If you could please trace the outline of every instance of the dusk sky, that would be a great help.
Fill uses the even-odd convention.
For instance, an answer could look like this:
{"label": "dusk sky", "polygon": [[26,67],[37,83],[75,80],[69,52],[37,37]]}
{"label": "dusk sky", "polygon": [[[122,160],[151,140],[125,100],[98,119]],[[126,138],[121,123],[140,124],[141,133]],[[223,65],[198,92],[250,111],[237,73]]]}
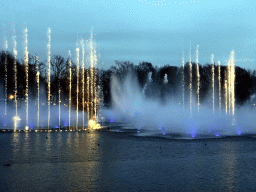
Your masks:
{"label": "dusk sky", "polygon": [[245,68],[256,69],[256,4],[255,0],[206,0],[192,1],[170,0],[161,1],[143,0],[69,0],[11,0],[1,3],[0,10],[0,17],[1,21],[0,30],[0,49],[4,50],[4,36],[6,35],[9,44],[8,50],[12,52],[13,46],[12,38],[14,28],[17,38],[18,59],[22,58],[24,51],[24,28],[28,27],[28,48],[30,55],[38,54],[40,61],[45,61],[47,56],[47,30],[50,26],[52,33],[52,41],[51,56],[59,54],[67,58],[69,49],[75,62],[75,50],[77,41],[82,37],[88,40],[90,31],[92,27],[95,35],[94,38],[97,44],[97,51],[100,55],[99,60],[99,67],[106,69],[113,65],[115,60],[125,61],[129,60],[135,64],[144,61],[150,62],[154,65],[161,66],[168,64],[178,66],[182,65],[182,56],[184,51],[186,61],[189,60],[190,45],[191,51],[192,61],[195,61],[195,54],[197,45],[199,45],[199,64],[211,63],[211,54],[215,55],[215,62],[220,60],[222,65],[226,65],[230,53],[234,48],[236,56],[236,65]]}

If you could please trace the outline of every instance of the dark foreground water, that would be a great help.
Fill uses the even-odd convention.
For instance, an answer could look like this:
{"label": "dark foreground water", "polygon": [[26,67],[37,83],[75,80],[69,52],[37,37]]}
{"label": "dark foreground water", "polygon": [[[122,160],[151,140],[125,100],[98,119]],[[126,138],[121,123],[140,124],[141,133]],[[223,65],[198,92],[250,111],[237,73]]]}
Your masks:
{"label": "dark foreground water", "polygon": [[[125,132],[116,132],[105,130],[100,131],[80,132],[22,133],[0,133],[0,191],[256,191],[256,139],[244,136],[213,139],[178,140],[154,137],[138,137],[133,134]],[[5,165],[10,163],[10,167]]]}

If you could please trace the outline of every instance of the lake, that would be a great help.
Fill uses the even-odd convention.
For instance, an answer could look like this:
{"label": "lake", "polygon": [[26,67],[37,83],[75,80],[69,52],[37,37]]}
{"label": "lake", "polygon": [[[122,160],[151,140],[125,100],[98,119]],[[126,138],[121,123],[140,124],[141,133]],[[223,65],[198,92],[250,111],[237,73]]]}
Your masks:
{"label": "lake", "polygon": [[184,139],[175,139],[164,136],[160,137],[156,135],[142,136],[135,131],[113,127],[109,129],[74,132],[64,131],[42,132],[0,133],[0,191],[7,191],[256,191],[256,139],[251,136],[239,136],[219,138]]}

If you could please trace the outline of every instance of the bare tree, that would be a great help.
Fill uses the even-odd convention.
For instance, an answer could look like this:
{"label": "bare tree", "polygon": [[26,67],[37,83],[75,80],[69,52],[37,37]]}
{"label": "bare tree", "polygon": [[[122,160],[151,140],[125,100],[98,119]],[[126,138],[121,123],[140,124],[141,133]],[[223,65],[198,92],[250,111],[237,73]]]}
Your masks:
{"label": "bare tree", "polygon": [[[52,92],[53,94],[54,95],[57,96],[57,91],[59,94],[59,101],[60,99],[60,95],[61,85],[60,81],[65,77],[65,73],[67,66],[65,60],[62,56],[58,55],[54,55],[52,60],[51,61],[51,68],[54,76],[52,84],[53,85],[52,87],[54,91]],[[52,96],[54,97],[52,98],[57,101],[57,97]]]}
{"label": "bare tree", "polygon": [[58,55],[54,55],[52,60],[51,61],[51,68],[54,74],[54,79],[57,80],[61,80],[59,79],[63,78],[64,74],[64,70],[65,72],[67,65],[66,67],[66,63],[64,59],[64,58]]}

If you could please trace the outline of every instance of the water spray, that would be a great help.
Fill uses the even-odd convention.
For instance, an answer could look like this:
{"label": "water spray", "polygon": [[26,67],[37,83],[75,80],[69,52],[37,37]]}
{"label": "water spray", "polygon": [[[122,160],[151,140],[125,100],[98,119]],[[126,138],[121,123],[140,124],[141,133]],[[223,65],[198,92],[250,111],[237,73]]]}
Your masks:
{"label": "water spray", "polygon": [[51,65],[51,60],[50,62],[51,56],[50,58],[51,50],[51,30],[52,29],[48,28],[47,37],[48,37],[47,50],[47,55],[48,71],[48,130],[49,132],[50,122],[50,109],[51,99],[50,95],[51,97],[51,92],[50,88],[51,88],[50,76],[51,70],[50,72],[51,68],[50,69]]}
{"label": "water spray", "polygon": [[29,71],[28,66],[29,68],[28,62],[28,58],[29,60],[28,55],[28,32],[27,28],[25,28],[24,33],[25,40],[24,45],[24,58],[25,74],[26,83],[25,94],[26,110],[26,127],[28,127],[28,75]]}

